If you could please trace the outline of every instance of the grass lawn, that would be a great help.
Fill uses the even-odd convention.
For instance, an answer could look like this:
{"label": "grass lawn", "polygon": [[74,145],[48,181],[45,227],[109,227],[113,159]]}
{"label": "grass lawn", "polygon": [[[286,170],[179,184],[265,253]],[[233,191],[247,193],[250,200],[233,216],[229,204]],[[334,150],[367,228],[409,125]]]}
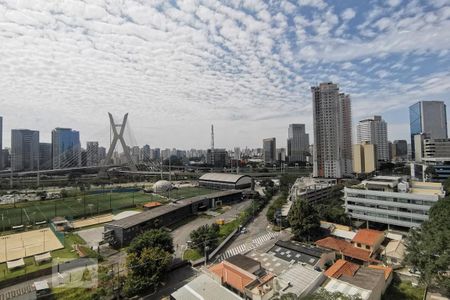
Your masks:
{"label": "grass lawn", "polygon": [[226,238],[231,232],[239,227],[240,223],[240,219],[236,219],[232,221],[220,226],[220,230],[219,234],[222,239]]}
{"label": "grass lawn", "polygon": [[52,299],[76,300],[85,300],[92,299],[92,296],[90,291],[84,288],[73,288],[57,287],[51,289],[52,293]]}
{"label": "grass lawn", "polygon": [[7,229],[12,226],[50,220],[56,216],[64,216],[69,219],[75,219],[85,217],[89,217],[113,211],[114,212],[128,208],[132,208],[137,205],[152,201],[162,201],[162,197],[156,194],[147,194],[140,191],[138,192],[111,193],[95,194],[89,194],[69,197],[61,199],[52,200],[34,201],[17,203],[15,208],[13,205],[3,206],[2,213],[4,219],[0,225],[1,229]]}
{"label": "grass lawn", "polygon": [[422,300],[424,294],[425,288],[418,286],[416,287],[412,286],[411,282],[407,281],[401,282],[397,279],[394,279],[389,287],[386,291],[381,300],[395,300],[399,299],[406,300]]}
{"label": "grass lawn", "polygon": [[193,249],[188,249],[184,252],[183,259],[188,260],[194,261],[199,259],[203,257],[203,255],[202,254],[197,251],[199,250]]}

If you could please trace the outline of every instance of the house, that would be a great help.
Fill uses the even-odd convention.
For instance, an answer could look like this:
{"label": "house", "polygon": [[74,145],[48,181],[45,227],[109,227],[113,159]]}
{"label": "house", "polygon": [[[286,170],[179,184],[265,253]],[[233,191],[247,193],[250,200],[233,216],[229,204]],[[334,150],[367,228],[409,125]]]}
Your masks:
{"label": "house", "polygon": [[381,231],[374,230],[370,229],[360,229],[353,238],[351,242],[354,247],[370,251],[370,255],[374,254],[379,248],[381,244],[384,240],[384,233]]}
{"label": "house", "polygon": [[371,257],[371,253],[369,250],[365,250],[360,248],[354,247],[350,242],[332,237],[326,237],[326,238],[319,240],[315,242],[317,246],[324,248],[333,250],[340,255],[340,258],[350,260],[356,262],[360,264],[364,264],[377,262],[379,261]]}
{"label": "house", "polygon": [[173,300],[188,300],[209,299],[232,300],[242,300],[242,298],[222,286],[213,279],[206,274],[202,274],[171,294],[170,299]]}
{"label": "house", "polygon": [[[337,281],[333,281],[337,286],[341,285],[349,284],[362,290],[361,295],[362,299],[375,300],[380,300],[382,295],[391,282],[392,278],[392,268],[381,266],[372,265],[368,267],[362,266],[340,259],[327,270],[324,274],[332,280],[339,280]],[[342,286],[337,289],[341,292],[346,293],[347,290]],[[355,293],[347,293],[348,295],[352,295]],[[329,286],[330,289],[335,289],[330,286]],[[367,293],[368,290],[371,293]]]}
{"label": "house", "polygon": [[326,282],[325,286],[323,288],[327,291],[331,293],[336,293],[338,292],[351,297],[353,296],[357,296],[361,297],[362,300],[374,300],[371,297],[372,292],[369,290],[363,289],[353,285],[347,282],[344,282],[334,278],[331,278],[330,280]]}
{"label": "house", "polygon": [[303,243],[295,241],[280,241],[282,240],[276,242],[274,246],[269,250],[269,253],[272,253],[275,257],[280,258],[288,262],[295,263],[302,263],[307,264],[313,267],[317,267],[324,270],[326,264],[335,261],[335,255],[334,251],[332,251]]}
{"label": "house", "polygon": [[259,262],[243,255],[238,254],[238,255],[231,257],[226,260],[212,266],[209,269],[212,278],[240,296],[245,298],[249,298],[255,300],[269,300],[274,294],[273,284],[274,274],[265,270]]}
{"label": "house", "polygon": [[401,266],[404,259],[405,253],[406,248],[403,242],[399,240],[391,240],[386,246],[384,252],[383,250],[382,255],[388,265],[392,265],[395,269],[395,267],[399,267]]}

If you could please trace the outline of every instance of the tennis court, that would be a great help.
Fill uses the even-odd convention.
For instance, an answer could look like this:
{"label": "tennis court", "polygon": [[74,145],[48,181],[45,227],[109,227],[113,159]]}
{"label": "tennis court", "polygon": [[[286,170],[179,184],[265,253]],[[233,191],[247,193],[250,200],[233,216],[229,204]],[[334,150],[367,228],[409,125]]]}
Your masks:
{"label": "tennis court", "polygon": [[35,255],[64,248],[63,244],[62,244],[50,228],[43,229],[35,230],[2,236],[0,236],[0,263]]}
{"label": "tennis court", "polygon": [[109,222],[111,222],[113,219],[113,215],[111,214],[107,214],[105,215],[101,215],[90,218],[77,220],[72,222],[72,226],[76,229],[90,226],[104,223]]}
{"label": "tennis court", "polygon": [[140,191],[138,192],[125,192],[93,194],[88,194],[75,197],[68,197],[63,199],[25,202],[16,204],[16,208],[9,205],[9,208],[3,208],[0,212],[0,230],[8,230],[14,226],[23,225],[31,225],[42,222],[48,222],[56,216],[63,216],[70,220],[94,216],[133,207],[137,205],[153,201],[161,201],[161,196],[153,194],[146,194]]}

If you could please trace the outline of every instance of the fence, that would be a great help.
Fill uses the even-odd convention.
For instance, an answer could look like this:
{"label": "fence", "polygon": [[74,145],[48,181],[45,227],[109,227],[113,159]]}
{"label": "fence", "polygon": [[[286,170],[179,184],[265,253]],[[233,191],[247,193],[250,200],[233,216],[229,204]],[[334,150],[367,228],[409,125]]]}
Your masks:
{"label": "fence", "polygon": [[51,222],[49,227],[51,230],[55,235],[58,239],[62,245],[66,245],[64,243],[64,233],[57,230],[55,224],[52,222]]}

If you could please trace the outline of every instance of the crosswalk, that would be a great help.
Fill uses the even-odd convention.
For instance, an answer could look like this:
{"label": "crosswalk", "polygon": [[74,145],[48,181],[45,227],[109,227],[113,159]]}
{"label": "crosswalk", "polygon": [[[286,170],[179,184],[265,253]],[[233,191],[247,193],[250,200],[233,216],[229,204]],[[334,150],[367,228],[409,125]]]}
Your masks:
{"label": "crosswalk", "polygon": [[253,239],[251,242],[242,244],[226,251],[220,256],[219,261],[224,260],[235,255],[245,253],[250,251],[262,245],[266,242],[277,237],[279,234],[279,232],[269,232],[264,234],[263,234]]}
{"label": "crosswalk", "polygon": [[28,298],[24,295],[30,294],[30,298],[27,299],[32,299],[35,298],[34,291],[34,287],[30,284],[20,288],[12,290],[10,290],[0,294],[0,300],[16,299],[19,298],[24,299]]}

